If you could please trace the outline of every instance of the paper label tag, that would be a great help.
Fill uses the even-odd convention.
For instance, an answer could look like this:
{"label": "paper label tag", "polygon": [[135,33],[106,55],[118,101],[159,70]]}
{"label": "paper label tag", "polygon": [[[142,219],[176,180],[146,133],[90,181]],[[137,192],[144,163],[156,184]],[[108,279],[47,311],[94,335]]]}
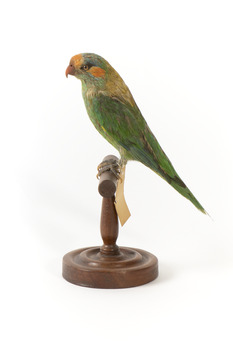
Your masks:
{"label": "paper label tag", "polygon": [[121,168],[120,178],[118,181],[116,192],[115,201],[115,207],[122,227],[131,215],[124,197],[124,190],[125,170],[125,166]]}

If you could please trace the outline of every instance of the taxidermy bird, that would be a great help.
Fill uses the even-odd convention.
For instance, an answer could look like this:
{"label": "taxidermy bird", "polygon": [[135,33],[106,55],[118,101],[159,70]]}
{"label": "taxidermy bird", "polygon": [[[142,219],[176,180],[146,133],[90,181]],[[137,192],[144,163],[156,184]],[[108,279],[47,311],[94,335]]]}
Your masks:
{"label": "taxidermy bird", "polygon": [[[207,213],[202,206],[187,187],[178,175],[173,166],[150,129],[142,115],[130,91],[120,76],[112,66],[103,58],[98,55],[91,53],[84,53],[76,55],[71,58],[70,63],[66,70],[66,76],[72,75],[81,80],[82,86],[82,94],[88,114],[92,122],[101,135],[119,151],[121,157],[119,167],[126,165],[128,160],[135,160],[140,162],[151,169],[165,180],[182,195],[193,203],[202,213]],[[107,165],[102,163],[99,169]]]}

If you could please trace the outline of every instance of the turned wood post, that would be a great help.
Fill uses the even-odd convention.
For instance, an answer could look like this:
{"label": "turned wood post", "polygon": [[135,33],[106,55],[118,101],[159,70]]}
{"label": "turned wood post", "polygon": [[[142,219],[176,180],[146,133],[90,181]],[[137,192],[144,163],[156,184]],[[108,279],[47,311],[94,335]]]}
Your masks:
{"label": "turned wood post", "polygon": [[[114,201],[115,203],[115,194],[117,186],[117,178],[109,169],[100,175],[99,187],[98,188],[100,194],[103,198],[102,203],[101,217],[100,226],[101,235],[104,243],[99,252],[104,255],[116,255],[120,254],[119,249],[116,243],[118,236],[119,227],[118,224],[118,217],[116,211]],[[103,159],[104,162],[110,159],[117,160],[118,158],[114,156],[108,156]]]}

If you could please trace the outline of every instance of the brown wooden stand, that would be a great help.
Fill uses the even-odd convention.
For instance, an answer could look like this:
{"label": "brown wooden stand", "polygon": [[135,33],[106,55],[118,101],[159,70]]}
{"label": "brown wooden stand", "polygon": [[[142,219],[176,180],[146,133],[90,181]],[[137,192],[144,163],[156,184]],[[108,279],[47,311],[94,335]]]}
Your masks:
{"label": "brown wooden stand", "polygon": [[[87,287],[98,288],[125,288],[137,286],[145,284],[157,278],[158,274],[158,261],[156,257],[150,253],[140,249],[121,247],[120,248],[115,244],[118,236],[118,217],[114,205],[117,180],[115,175],[108,170],[100,175],[99,189],[99,193],[103,196],[102,205],[100,229],[103,242],[102,247],[96,247],[84,248],[72,251],[66,254],[63,258],[63,277],[71,283]],[[114,156],[107,156],[103,160],[114,159],[119,160]]]}

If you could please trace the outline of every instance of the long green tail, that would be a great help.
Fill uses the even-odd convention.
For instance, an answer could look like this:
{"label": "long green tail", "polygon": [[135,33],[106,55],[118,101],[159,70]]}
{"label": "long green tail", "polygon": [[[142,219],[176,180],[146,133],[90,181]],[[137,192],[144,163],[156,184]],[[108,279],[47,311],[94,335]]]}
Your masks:
{"label": "long green tail", "polygon": [[175,177],[172,177],[162,171],[163,172],[159,171],[153,167],[149,166],[151,169],[152,170],[162,177],[165,180],[177,191],[183,196],[192,202],[194,206],[202,212],[202,213],[207,214],[206,210],[203,207],[200,203],[195,197],[189,189],[180,178],[177,173],[176,173]]}
{"label": "long green tail", "polygon": [[203,207],[199,202],[181,179],[175,170],[172,164],[162,149],[154,135],[149,131],[144,138],[140,148],[138,147],[131,147],[131,152],[134,156],[134,159],[139,161],[148,167],[159,175],[171,185],[175,189],[183,196],[192,202],[195,207],[205,214],[208,214]]}

